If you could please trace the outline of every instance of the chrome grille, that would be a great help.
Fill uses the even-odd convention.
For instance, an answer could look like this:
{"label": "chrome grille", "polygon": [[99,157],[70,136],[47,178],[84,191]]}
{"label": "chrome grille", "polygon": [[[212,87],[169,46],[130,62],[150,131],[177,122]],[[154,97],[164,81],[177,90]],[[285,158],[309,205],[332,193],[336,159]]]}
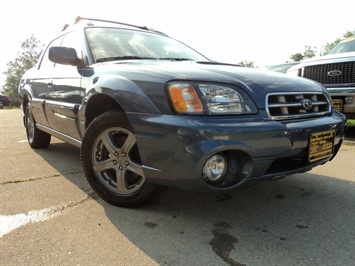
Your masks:
{"label": "chrome grille", "polygon": [[266,100],[266,110],[270,118],[274,120],[295,119],[300,118],[322,116],[330,113],[331,109],[331,104],[326,94],[322,93],[296,92],[298,93],[271,93],[267,95]]}
{"label": "chrome grille", "polygon": [[[317,81],[323,84],[334,84],[351,83],[355,83],[355,61],[353,62],[336,63],[320,65],[308,66],[304,68],[303,77]],[[330,76],[327,74],[331,71],[339,71],[342,73],[337,76]]]}

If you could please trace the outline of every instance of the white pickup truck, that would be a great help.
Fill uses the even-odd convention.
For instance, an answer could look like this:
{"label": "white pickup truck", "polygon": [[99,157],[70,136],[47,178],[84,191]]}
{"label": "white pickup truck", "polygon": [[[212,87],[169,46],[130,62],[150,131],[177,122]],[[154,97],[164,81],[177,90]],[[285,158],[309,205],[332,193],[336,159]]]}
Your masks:
{"label": "white pickup truck", "polygon": [[329,92],[332,98],[334,109],[342,113],[349,119],[355,119],[355,36],[343,40],[339,43],[326,55],[305,60],[289,69],[286,74],[289,74],[299,76],[317,81],[323,84]]}

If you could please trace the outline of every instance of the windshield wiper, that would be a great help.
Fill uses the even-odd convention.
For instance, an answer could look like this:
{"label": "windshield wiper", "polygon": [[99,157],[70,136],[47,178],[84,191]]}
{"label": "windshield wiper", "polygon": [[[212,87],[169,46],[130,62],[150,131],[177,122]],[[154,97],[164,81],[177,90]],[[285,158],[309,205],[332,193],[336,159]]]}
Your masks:
{"label": "windshield wiper", "polygon": [[159,60],[163,60],[178,61],[195,61],[193,59],[187,58],[159,58]]}
{"label": "windshield wiper", "polygon": [[97,63],[110,61],[121,60],[133,60],[131,59],[145,60],[149,59],[156,60],[162,60],[179,61],[193,61],[193,59],[187,58],[172,58],[174,57],[168,58],[156,58],[150,57],[132,56],[116,56],[118,57],[114,57],[100,58],[96,60]]}
{"label": "windshield wiper", "polygon": [[110,61],[121,60],[140,59],[138,60],[151,59],[157,59],[155,58],[148,57],[132,56],[121,56],[117,57],[114,57],[100,58],[96,60],[97,63]]}

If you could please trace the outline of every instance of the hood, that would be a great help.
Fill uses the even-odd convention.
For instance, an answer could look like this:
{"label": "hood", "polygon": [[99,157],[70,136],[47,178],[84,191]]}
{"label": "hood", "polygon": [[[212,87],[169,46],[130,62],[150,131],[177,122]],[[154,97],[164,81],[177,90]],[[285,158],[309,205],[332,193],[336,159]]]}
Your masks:
{"label": "hood", "polygon": [[351,57],[355,57],[355,52],[348,52],[346,53],[341,53],[325,55],[312,58],[306,59],[303,61],[302,62],[316,61],[321,60],[336,59],[334,58],[338,59]]}
{"label": "hood", "polygon": [[303,60],[300,64],[293,67],[291,69],[300,68],[304,66],[320,64],[336,63],[341,62],[355,61],[355,52],[347,52],[349,53],[344,53],[332,54],[321,56],[316,57]]}
{"label": "hood", "polygon": [[[259,92],[263,91],[268,92],[291,91],[308,91],[309,89],[316,90],[319,86],[313,82],[302,78],[289,76],[284,74],[265,70],[252,69],[236,65],[209,61],[188,61],[178,62],[151,60],[133,60],[116,62],[110,64],[110,69],[123,74],[132,80],[137,80],[138,76],[140,81],[148,81],[165,83],[172,80],[179,80],[203,82],[210,82],[224,84],[232,84],[243,87],[245,89],[254,91],[256,88]],[[107,62],[103,64],[107,66]]]}
{"label": "hood", "polygon": [[147,82],[163,84],[175,80],[199,82],[208,83],[206,82],[238,86],[241,88],[253,98],[258,104],[263,106],[265,101],[265,94],[272,92],[294,92],[300,91],[305,92],[310,91],[324,91],[322,86],[315,82],[307,79],[287,75],[280,73],[264,70],[250,69],[236,65],[207,61],[200,62],[196,61],[184,61],[180,62],[172,61],[144,60],[132,60],[128,61],[119,61],[107,63],[100,63],[100,67],[107,68],[102,72],[106,74],[108,70],[113,71],[129,79],[143,84]]}

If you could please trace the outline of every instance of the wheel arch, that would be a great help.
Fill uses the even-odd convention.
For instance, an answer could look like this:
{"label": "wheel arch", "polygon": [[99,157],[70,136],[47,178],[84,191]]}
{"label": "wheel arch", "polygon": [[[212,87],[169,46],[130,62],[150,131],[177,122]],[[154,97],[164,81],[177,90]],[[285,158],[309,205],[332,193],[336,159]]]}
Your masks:
{"label": "wheel arch", "polygon": [[23,111],[25,114],[27,107],[27,106],[29,102],[29,98],[26,93],[24,96],[23,94],[22,101],[22,105]]}
{"label": "wheel arch", "polygon": [[85,110],[85,128],[87,128],[94,119],[100,115],[111,110],[117,110],[120,112],[124,114],[125,113],[123,109],[120,104],[111,97],[105,94],[96,94],[91,97],[90,98],[86,105]]}
{"label": "wheel arch", "polygon": [[[86,129],[95,118],[105,112],[116,109],[125,114],[130,112],[137,113],[161,113],[158,109],[140,87],[132,81],[126,78],[116,75],[104,75],[94,79],[93,82],[92,87],[86,90],[86,94],[83,108],[83,112],[85,116],[85,127]],[[128,118],[126,114],[127,122]]]}

